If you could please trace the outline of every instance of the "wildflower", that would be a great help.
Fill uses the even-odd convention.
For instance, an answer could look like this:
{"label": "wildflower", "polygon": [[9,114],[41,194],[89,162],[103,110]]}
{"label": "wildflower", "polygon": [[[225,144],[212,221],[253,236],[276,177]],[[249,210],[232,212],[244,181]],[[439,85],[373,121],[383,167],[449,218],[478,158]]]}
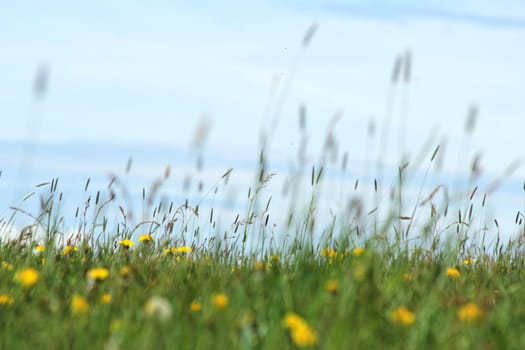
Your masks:
{"label": "wildflower", "polygon": [[329,293],[336,294],[339,290],[339,283],[335,280],[331,279],[325,282],[325,290],[329,292]]}
{"label": "wildflower", "polygon": [[122,239],[124,240],[120,240],[119,244],[126,249],[128,249],[134,246],[135,244],[132,240],[126,239]]}
{"label": "wildflower", "polygon": [[469,266],[469,265],[473,265],[475,263],[475,259],[473,258],[468,258],[463,260],[464,265]]}
{"label": "wildflower", "polygon": [[14,298],[7,294],[0,294],[0,306],[9,306],[13,304],[14,302]]}
{"label": "wildflower", "polygon": [[258,271],[261,271],[264,267],[264,261],[256,261],[254,264],[254,269]]}
{"label": "wildflower", "polygon": [[88,271],[88,277],[93,280],[97,281],[101,281],[107,279],[109,275],[109,271],[108,269],[103,267],[98,267],[100,268],[93,268]]}
{"label": "wildflower", "polygon": [[463,306],[457,310],[457,316],[460,321],[466,322],[470,322],[478,320],[482,318],[483,316],[483,312],[476,304],[472,303],[467,303],[467,304]]}
{"label": "wildflower", "polygon": [[86,314],[89,309],[89,305],[87,299],[84,297],[76,294],[72,297],[71,304],[71,310],[73,314]]}
{"label": "wildflower", "polygon": [[70,255],[70,254],[78,251],[78,248],[75,246],[71,245],[68,245],[63,248],[63,254],[66,255]]}
{"label": "wildflower", "polygon": [[289,330],[292,340],[296,346],[301,347],[313,346],[317,343],[318,339],[316,332],[311,328],[305,320],[298,315],[294,313],[287,313],[284,319],[284,326]]}
{"label": "wildflower", "polygon": [[172,312],[172,308],[170,302],[164,298],[156,296],[152,296],[145,304],[144,309],[145,313],[149,316],[153,316],[157,317],[160,321],[166,321],[171,318]]}
{"label": "wildflower", "polygon": [[357,247],[352,250],[352,254],[355,256],[360,256],[364,254],[365,250],[365,249],[361,247]]}
{"label": "wildflower", "polygon": [[120,274],[122,277],[126,277],[131,273],[132,269],[130,266],[126,265],[127,266],[123,266],[120,270]]}
{"label": "wildflower", "polygon": [[151,234],[143,234],[138,238],[139,242],[147,243],[152,242],[155,240]]}
{"label": "wildflower", "polygon": [[191,312],[196,313],[201,311],[202,309],[202,304],[196,301],[192,301],[190,304],[189,308]]}
{"label": "wildflower", "polygon": [[100,298],[100,303],[103,304],[107,304],[111,302],[112,298],[111,294],[107,293],[103,294]]}
{"label": "wildflower", "polygon": [[278,255],[270,255],[269,258],[270,261],[276,262],[280,261],[280,256]]}
{"label": "wildflower", "polygon": [[34,250],[37,253],[41,253],[45,251],[45,246],[43,245],[37,245]]}
{"label": "wildflower", "polygon": [[337,256],[337,252],[334,249],[330,248],[326,248],[321,251],[321,256],[324,257],[329,258],[333,258]]}
{"label": "wildflower", "polygon": [[13,269],[13,265],[7,262],[3,261],[2,262],[2,269],[9,271],[11,271]]}
{"label": "wildflower", "polygon": [[22,285],[23,287],[28,288],[32,287],[33,286],[37,283],[39,279],[39,275],[38,271],[33,268],[27,268],[18,272],[14,277],[15,281]]}
{"label": "wildflower", "polygon": [[456,268],[447,268],[446,273],[447,276],[454,279],[459,277],[460,275],[460,273],[458,269]]}
{"label": "wildflower", "polygon": [[218,309],[222,310],[226,308],[227,306],[229,301],[227,295],[220,293],[218,294],[214,294],[212,297],[212,304]]}
{"label": "wildflower", "polygon": [[183,246],[179,247],[175,247],[167,248],[163,252],[167,255],[171,254],[184,253],[190,253],[192,252],[192,248],[187,246]]}
{"label": "wildflower", "polygon": [[401,306],[394,310],[392,314],[392,320],[397,323],[404,325],[411,325],[415,320],[415,314],[409,310],[404,306]]}

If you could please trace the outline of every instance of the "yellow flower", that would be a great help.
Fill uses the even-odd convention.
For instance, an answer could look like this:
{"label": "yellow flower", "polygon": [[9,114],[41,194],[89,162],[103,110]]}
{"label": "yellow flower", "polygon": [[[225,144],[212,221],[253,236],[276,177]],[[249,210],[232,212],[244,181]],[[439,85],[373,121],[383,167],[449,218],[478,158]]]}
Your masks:
{"label": "yellow flower", "polygon": [[317,343],[318,339],[316,332],[311,328],[305,320],[298,315],[294,313],[286,313],[283,323],[285,328],[289,330],[292,340],[296,346],[301,347],[313,346]]}
{"label": "yellow flower", "polygon": [[2,261],[2,269],[9,271],[11,271],[13,269],[13,265],[5,261]]}
{"label": "yellow flower", "polygon": [[124,240],[120,240],[119,244],[123,247],[127,249],[128,249],[134,246],[135,244],[132,240],[126,239],[122,239]]}
{"label": "yellow flower", "polygon": [[70,245],[68,245],[63,248],[63,253],[64,255],[68,255],[70,254],[78,251],[78,248],[76,246]]}
{"label": "yellow flower", "polygon": [[86,314],[89,309],[89,305],[87,300],[85,297],[78,295],[75,294],[72,298],[71,303],[71,309],[72,313],[77,314]]}
{"label": "yellow flower", "polygon": [[352,250],[352,254],[355,256],[360,256],[364,254],[365,250],[365,249],[361,247],[357,247]]}
{"label": "yellow flower", "polygon": [[457,316],[460,321],[466,322],[470,322],[478,320],[482,318],[483,316],[483,312],[476,304],[472,303],[468,303],[463,306],[457,310]]}
{"label": "yellow flower", "polygon": [[411,325],[415,320],[415,314],[403,306],[401,306],[394,310],[392,314],[392,320],[397,323],[404,325]]}
{"label": "yellow flower", "polygon": [[166,321],[171,318],[172,312],[172,308],[170,303],[167,299],[156,296],[152,296],[146,303],[144,307],[145,313],[149,316],[153,316],[157,317],[160,321]]}
{"label": "yellow flower", "polygon": [[257,261],[253,264],[255,270],[259,271],[263,270],[264,266],[264,261]]}
{"label": "yellow flower", "polygon": [[220,293],[218,294],[214,294],[212,297],[212,304],[218,309],[222,310],[226,308],[227,306],[229,301],[227,295]]}
{"label": "yellow flower", "polygon": [[458,278],[460,275],[460,273],[458,269],[456,268],[447,268],[446,273],[446,275],[452,278]]}
{"label": "yellow flower", "polygon": [[106,293],[102,295],[100,299],[100,303],[103,304],[107,304],[111,302],[112,298],[111,294],[107,293]]}
{"label": "yellow flower", "polygon": [[183,246],[179,247],[175,247],[167,248],[163,251],[166,255],[170,254],[185,253],[190,253],[192,252],[192,248],[187,246]]}
{"label": "yellow flower", "polygon": [[192,301],[189,307],[190,311],[196,313],[201,311],[202,309],[202,304],[196,301]]}
{"label": "yellow flower", "polygon": [[98,267],[100,268],[93,268],[88,271],[88,277],[93,280],[97,281],[101,281],[107,279],[109,275],[109,271],[108,269],[103,267]]}
{"label": "yellow flower", "polygon": [[150,234],[143,234],[138,238],[139,242],[145,242],[143,243],[153,242],[154,240],[153,236]]}
{"label": "yellow flower", "polygon": [[14,298],[7,294],[0,294],[0,306],[9,306],[13,304],[14,302]]}
{"label": "yellow flower", "polygon": [[120,274],[122,277],[126,277],[131,273],[132,269],[131,267],[126,265],[127,266],[123,266],[120,270]]}
{"label": "yellow flower", "polygon": [[466,266],[473,265],[475,263],[475,259],[473,258],[468,258],[463,260],[464,265],[468,265]]}
{"label": "yellow flower", "polygon": [[278,255],[270,255],[269,258],[270,262],[271,261],[277,262],[280,261],[280,256]]}
{"label": "yellow flower", "polygon": [[325,290],[329,292],[329,293],[336,294],[339,290],[339,283],[335,280],[331,279],[325,282]]}
{"label": "yellow flower", "polygon": [[45,246],[43,245],[37,245],[34,250],[36,252],[40,253],[45,251]]}
{"label": "yellow flower", "polygon": [[321,256],[324,257],[329,258],[333,258],[337,256],[337,252],[334,249],[330,248],[326,248],[321,251]]}
{"label": "yellow flower", "polygon": [[32,287],[33,286],[37,283],[39,279],[39,275],[38,271],[33,268],[27,268],[18,272],[15,276],[14,280],[23,286],[23,287],[28,288]]}

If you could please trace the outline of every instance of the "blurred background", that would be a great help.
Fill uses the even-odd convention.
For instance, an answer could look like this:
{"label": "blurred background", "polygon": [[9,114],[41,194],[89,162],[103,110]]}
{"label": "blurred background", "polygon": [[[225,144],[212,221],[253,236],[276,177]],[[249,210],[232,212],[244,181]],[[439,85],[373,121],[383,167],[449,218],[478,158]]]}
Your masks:
{"label": "blurred background", "polygon": [[[59,178],[66,218],[85,199],[84,184],[89,177],[93,188],[104,188],[113,174],[124,177],[131,196],[137,196],[170,167],[170,182],[165,184],[163,195],[183,202],[193,187],[197,199],[231,167],[233,178],[222,205],[235,210],[244,206],[245,193],[252,180],[264,136],[272,135],[265,144],[276,183],[274,190],[279,192],[299,152],[304,155],[308,166],[317,162],[328,138],[338,164],[344,156],[348,163],[346,173],[327,173],[327,181],[372,183],[380,158],[386,172],[394,177],[401,160],[414,161],[417,152],[426,151],[428,159],[436,145],[440,145],[439,178],[430,178],[429,187],[444,183],[461,192],[479,185],[479,196],[490,192],[488,223],[497,217],[504,230],[511,235],[517,211],[523,211],[524,168],[518,166],[522,156],[525,104],[522,87],[525,76],[524,54],[525,3],[518,1],[306,1],[156,1],[92,1],[82,4],[63,1],[19,1],[4,4],[0,16],[0,171],[0,213],[2,217],[39,183]],[[404,65],[393,85],[396,60]],[[303,154],[301,140],[306,134],[308,147]],[[336,186],[329,200],[336,194],[346,201]],[[305,119],[300,129],[300,110]]]}

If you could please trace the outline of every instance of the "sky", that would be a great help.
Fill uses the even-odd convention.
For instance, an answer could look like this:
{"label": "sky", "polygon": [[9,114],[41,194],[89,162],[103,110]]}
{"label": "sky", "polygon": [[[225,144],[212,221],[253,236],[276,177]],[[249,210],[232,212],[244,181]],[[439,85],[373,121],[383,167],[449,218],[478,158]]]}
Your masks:
{"label": "sky", "polygon": [[[280,119],[269,152],[284,162],[298,152],[300,135],[298,129],[299,105],[306,107],[310,152],[321,148],[331,120],[336,115],[341,116],[333,130],[341,150],[347,151],[356,168],[378,153],[391,87],[392,67],[397,56],[411,52],[411,83],[394,91],[389,137],[384,150],[385,158],[395,165],[403,147],[414,155],[428,142],[446,149],[445,167],[450,172],[468,169],[474,156],[480,151],[482,170],[494,178],[501,175],[509,164],[523,157],[522,132],[525,128],[525,100],[521,90],[525,75],[523,38],[525,34],[525,4],[520,1],[316,1],[312,0],[264,1],[92,1],[79,4],[63,1],[19,1],[4,5],[0,17],[0,113],[3,123],[0,133],[4,178],[16,173],[17,153],[10,150],[29,141],[36,143],[31,156],[39,171],[65,173],[73,167],[103,172],[119,170],[127,157],[150,147],[175,150],[188,149],[200,120],[210,127],[203,151],[237,165],[253,159],[258,150],[261,131],[267,129],[275,115]],[[38,66],[49,71],[48,89],[40,99],[31,94]],[[465,120],[472,105],[479,109],[474,133],[465,136]],[[312,23],[318,27],[307,48],[300,45],[304,35]],[[49,149],[63,157],[62,163],[49,161]],[[523,180],[524,168],[519,168],[511,178],[517,183]],[[367,132],[372,121],[378,130],[371,142]],[[112,149],[123,162],[107,161]],[[79,150],[68,158],[66,149]],[[173,159],[158,159],[159,164]]]}

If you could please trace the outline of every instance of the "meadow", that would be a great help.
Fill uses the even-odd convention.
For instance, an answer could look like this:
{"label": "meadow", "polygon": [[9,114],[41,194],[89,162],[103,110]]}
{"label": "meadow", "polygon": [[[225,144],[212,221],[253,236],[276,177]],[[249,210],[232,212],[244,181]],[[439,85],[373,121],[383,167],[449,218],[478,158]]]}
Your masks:
{"label": "meadow", "polygon": [[[477,159],[473,160],[467,186],[456,194],[445,184],[426,184],[443,151],[434,143],[408,162],[404,153],[398,166],[388,170],[395,177],[386,177],[388,162],[381,158],[388,144],[388,132],[393,112],[388,102],[384,132],[381,136],[376,177],[354,182],[340,211],[322,211],[322,194],[330,185],[332,171],[347,169],[347,156],[339,153],[334,133],[336,119],[326,137],[319,156],[313,164],[306,160],[305,110],[301,108],[299,122],[301,148],[285,186],[281,205],[275,193],[266,191],[274,179],[267,151],[280,114],[276,113],[261,144],[261,150],[245,204],[232,221],[220,221],[220,207],[201,205],[219,192],[235,169],[228,170],[208,189],[196,180],[186,186],[196,187],[196,198],[177,203],[160,197],[163,184],[170,176],[170,169],[141,194],[142,216],[132,218],[125,183],[113,175],[107,187],[90,192],[90,179],[85,183],[86,201],[78,206],[73,218],[63,213],[59,178],[41,184],[2,214],[0,221],[0,349],[297,349],[525,349],[525,305],[522,298],[525,287],[524,229],[522,212],[516,213],[515,235],[507,240],[500,237],[498,221],[488,227],[485,218],[486,186],[480,186]],[[396,61],[392,81],[393,93],[400,80],[401,60]],[[39,208],[34,212],[23,205],[35,199]],[[472,112],[465,129],[467,138],[473,126]],[[409,64],[405,59],[405,82],[410,81]],[[305,47],[313,34],[310,29],[302,43]],[[366,188],[368,195],[361,198],[356,190]],[[419,179],[421,184],[406,185]]]}

